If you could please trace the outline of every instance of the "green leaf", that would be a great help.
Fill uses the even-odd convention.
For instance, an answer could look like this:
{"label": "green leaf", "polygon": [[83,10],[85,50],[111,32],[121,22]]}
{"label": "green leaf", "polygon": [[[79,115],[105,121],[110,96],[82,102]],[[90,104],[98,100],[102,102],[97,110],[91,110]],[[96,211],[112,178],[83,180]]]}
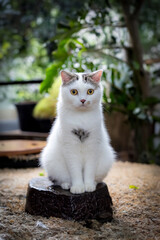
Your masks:
{"label": "green leaf", "polygon": [[103,93],[103,101],[106,103],[108,103],[108,99],[106,93],[106,88],[104,88]]}
{"label": "green leaf", "polygon": [[134,101],[130,101],[127,107],[128,110],[134,110],[136,107],[136,102]]}
{"label": "green leaf", "polygon": [[46,69],[46,76],[44,80],[41,84],[40,87],[40,91],[41,93],[46,91],[50,88],[53,83],[55,78],[58,76],[59,72],[62,68],[62,66],[65,62],[72,54],[71,55],[71,50],[75,49],[77,46],[81,49],[78,54],[78,58],[81,58],[81,55],[86,49],[83,43],[82,43],[75,38],[69,38],[61,40],[58,45],[58,49],[54,52],[53,51],[53,55],[56,60],[55,62]]}
{"label": "green leaf", "polygon": [[137,70],[141,69],[140,68],[140,66],[138,62],[134,61],[133,62],[133,67]]}
{"label": "green leaf", "polygon": [[152,115],[153,120],[159,122],[160,122],[160,117],[155,115]]}
{"label": "green leaf", "polygon": [[41,93],[47,91],[48,91],[48,90],[52,85],[54,81],[54,79],[58,76],[59,72],[61,69],[64,62],[65,61],[57,61],[59,62],[55,62],[50,66],[46,69],[46,77],[43,81],[40,86],[40,91]]}
{"label": "green leaf", "polygon": [[62,32],[58,34],[49,40],[52,41],[57,40],[61,40],[72,37],[72,33],[73,34],[80,31],[82,29],[86,27],[83,27],[80,25],[72,28],[71,29],[71,30],[66,29],[68,30]]}
{"label": "green leaf", "polygon": [[45,176],[44,172],[40,172],[39,175],[40,176]]}
{"label": "green leaf", "polygon": [[132,189],[139,189],[139,187],[133,185],[129,185],[129,188]]}
{"label": "green leaf", "polygon": [[151,96],[153,97],[149,97],[145,99],[144,104],[147,105],[155,105],[159,103],[160,103],[160,98],[155,97]]}

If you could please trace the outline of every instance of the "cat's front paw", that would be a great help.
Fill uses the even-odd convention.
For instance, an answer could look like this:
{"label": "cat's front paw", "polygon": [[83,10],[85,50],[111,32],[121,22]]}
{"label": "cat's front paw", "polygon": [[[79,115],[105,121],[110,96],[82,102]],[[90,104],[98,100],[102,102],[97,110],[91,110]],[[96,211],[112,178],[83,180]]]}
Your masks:
{"label": "cat's front paw", "polygon": [[85,191],[88,192],[92,192],[96,190],[96,184],[94,183],[86,183],[85,186]]}
{"label": "cat's front paw", "polygon": [[70,189],[70,184],[66,182],[65,182],[61,184],[62,189],[66,190]]}
{"label": "cat's front paw", "polygon": [[85,188],[83,184],[81,185],[74,185],[70,188],[70,192],[74,194],[78,194],[83,193],[85,192]]}

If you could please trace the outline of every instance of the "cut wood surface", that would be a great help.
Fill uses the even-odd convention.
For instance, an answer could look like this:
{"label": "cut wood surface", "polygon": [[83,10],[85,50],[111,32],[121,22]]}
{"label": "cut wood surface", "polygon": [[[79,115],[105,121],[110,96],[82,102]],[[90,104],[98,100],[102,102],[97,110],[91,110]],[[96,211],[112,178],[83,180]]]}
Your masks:
{"label": "cut wood surface", "polygon": [[27,140],[22,140],[23,139],[19,140],[1,140],[0,143],[0,156],[12,156],[25,154],[38,153],[45,147],[46,143],[46,141]]}

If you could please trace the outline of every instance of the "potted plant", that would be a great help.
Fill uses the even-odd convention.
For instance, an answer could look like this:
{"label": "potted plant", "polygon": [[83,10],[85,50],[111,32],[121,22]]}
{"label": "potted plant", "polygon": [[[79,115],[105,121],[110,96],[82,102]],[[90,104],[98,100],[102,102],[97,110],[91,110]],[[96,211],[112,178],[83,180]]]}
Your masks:
{"label": "potted plant", "polygon": [[36,119],[34,118],[32,113],[34,108],[37,103],[43,96],[43,95],[39,93],[38,89],[28,89],[24,88],[22,89],[17,91],[16,96],[16,97],[14,100],[18,115],[19,119],[20,129],[23,131],[35,131],[33,132],[39,131],[39,127],[38,127]]}
{"label": "potted plant", "polygon": [[49,95],[41,99],[35,106],[33,112],[33,117],[37,120],[40,130],[40,132],[49,132],[49,131],[54,120],[56,116],[56,110],[57,100],[61,83],[61,79],[60,78],[56,78],[52,86],[48,91]]}

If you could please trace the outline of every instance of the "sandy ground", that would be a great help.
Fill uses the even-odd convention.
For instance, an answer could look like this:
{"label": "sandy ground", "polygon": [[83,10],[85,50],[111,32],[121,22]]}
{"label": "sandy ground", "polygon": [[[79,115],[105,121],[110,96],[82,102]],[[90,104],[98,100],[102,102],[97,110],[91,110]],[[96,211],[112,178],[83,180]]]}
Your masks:
{"label": "sandy ground", "polygon": [[[70,239],[97,240],[104,239],[115,240],[124,239],[128,240],[133,239],[160,240],[160,166],[121,162],[116,162],[105,180],[109,188],[110,193],[112,197],[114,209],[114,220],[110,223],[100,223],[94,220],[90,223],[69,221],[52,217],[48,219],[40,216],[32,216],[24,212],[24,208],[26,199],[26,194],[28,181],[33,177],[37,177],[42,170],[39,168],[12,170],[6,169],[0,170],[0,240],[12,240],[16,239],[21,240],[37,240]],[[130,184],[139,188],[137,189],[129,189]]]}

